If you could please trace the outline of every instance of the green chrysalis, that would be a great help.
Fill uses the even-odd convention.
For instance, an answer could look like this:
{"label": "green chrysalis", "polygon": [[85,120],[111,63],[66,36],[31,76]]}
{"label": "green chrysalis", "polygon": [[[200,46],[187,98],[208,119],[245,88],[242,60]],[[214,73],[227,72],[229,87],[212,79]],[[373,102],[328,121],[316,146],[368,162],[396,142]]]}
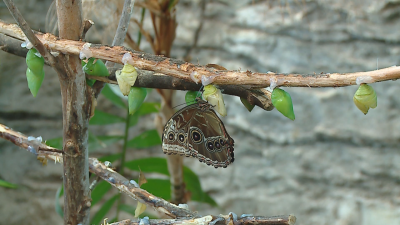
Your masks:
{"label": "green chrysalis", "polygon": [[283,114],[283,115],[292,120],[295,120],[295,116],[293,108],[292,100],[290,94],[279,88],[275,88],[272,93],[271,95],[271,99],[272,103],[277,110]]}
{"label": "green chrysalis", "polygon": [[200,93],[197,91],[187,91],[186,95],[185,96],[185,101],[187,105],[190,105],[196,103],[196,98],[199,97],[201,98],[201,93]]}
{"label": "green chrysalis", "polygon": [[128,96],[128,104],[129,114],[132,115],[138,110],[144,101],[147,94],[147,92],[146,88],[138,87],[131,87]]}
{"label": "green chrysalis", "polygon": [[31,71],[32,72],[38,75],[43,73],[44,59],[42,56],[38,57],[35,53],[38,53],[37,49],[31,48],[28,52],[26,56],[26,63],[28,67]]}
{"label": "green chrysalis", "polygon": [[104,63],[100,59],[90,58],[86,64],[83,60],[82,63],[83,65],[82,70],[89,75],[96,76],[109,76],[109,73]]}
{"label": "green chrysalis", "polygon": [[353,99],[354,103],[360,111],[361,111],[366,115],[368,112],[370,108],[376,108],[377,106],[377,95],[375,91],[372,87],[367,84],[361,84],[360,86],[354,95]]}
{"label": "green chrysalis", "polygon": [[37,93],[40,88],[44,78],[44,70],[42,70],[42,72],[38,74],[33,73],[29,68],[27,68],[26,73],[27,78],[28,86],[33,96],[36,97]]}

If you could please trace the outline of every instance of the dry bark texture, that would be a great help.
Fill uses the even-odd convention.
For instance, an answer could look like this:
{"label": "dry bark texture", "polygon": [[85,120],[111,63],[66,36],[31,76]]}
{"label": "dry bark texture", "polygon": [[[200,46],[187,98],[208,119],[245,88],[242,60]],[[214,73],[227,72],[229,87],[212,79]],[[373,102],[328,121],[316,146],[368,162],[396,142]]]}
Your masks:
{"label": "dry bark texture", "polygon": [[[222,208],[218,209],[191,202],[190,206],[202,215],[233,212],[265,215],[294,214],[298,219],[297,224],[363,225],[400,223],[400,191],[399,184],[400,156],[398,151],[400,136],[399,80],[372,84],[378,95],[378,106],[365,116],[352,104],[352,97],[357,87],[329,88],[284,88],[293,98],[296,121],[292,122],[282,116],[275,110],[268,112],[258,109],[249,114],[236,97],[225,98],[229,114],[224,120],[230,134],[235,140],[235,163],[226,169],[213,169],[188,158],[183,161],[200,175],[203,188],[211,193]],[[196,48],[191,51],[192,63],[204,65],[208,63],[219,64],[230,70],[310,74],[367,71],[400,64],[400,35],[398,25],[400,18],[400,2],[385,0],[349,1],[341,0],[321,1],[250,1],[212,1],[207,4],[202,28]],[[21,186],[18,190],[1,190],[0,197],[0,209],[3,223],[14,224],[59,224],[63,220],[54,213],[54,195],[61,182],[61,166],[51,164],[43,168],[31,154],[18,150],[10,143],[0,139],[0,177]],[[0,122],[29,135],[42,136],[46,139],[62,136],[61,99],[58,78],[54,72],[46,68],[46,77],[36,99],[31,96],[26,84],[24,59],[0,52]],[[180,1],[177,10],[178,30],[171,57],[182,58],[193,43],[201,14],[197,1]],[[38,18],[36,1],[17,1],[20,10],[31,24],[33,29],[43,29],[45,18]],[[130,158],[152,155],[163,156],[160,147],[135,152]],[[152,117],[147,122],[143,120],[131,132],[133,136],[144,129],[153,128]],[[95,129],[97,133],[121,134],[123,129],[116,126]],[[115,108],[100,98],[101,109],[117,112]],[[0,8],[1,18],[13,23],[6,8]],[[100,150],[95,154],[100,155],[119,151],[117,144],[114,149]],[[96,38],[96,29],[92,28],[86,36]],[[40,9],[47,9],[51,1],[43,1]],[[145,51],[151,47],[143,41]],[[96,22],[95,28],[107,22]],[[184,102],[178,93],[177,102]],[[145,28],[150,28],[152,24],[145,24]]]}

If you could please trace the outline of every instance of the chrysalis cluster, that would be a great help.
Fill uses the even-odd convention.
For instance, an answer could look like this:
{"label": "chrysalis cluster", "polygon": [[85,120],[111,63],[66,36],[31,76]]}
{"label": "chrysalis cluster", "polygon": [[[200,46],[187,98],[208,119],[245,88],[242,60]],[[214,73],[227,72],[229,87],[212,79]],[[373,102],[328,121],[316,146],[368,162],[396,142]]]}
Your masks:
{"label": "chrysalis cluster", "polygon": [[354,103],[360,111],[361,111],[366,115],[368,112],[370,108],[376,108],[377,106],[377,95],[375,91],[372,87],[367,84],[361,84],[358,89],[354,95],[353,99]]}
{"label": "chrysalis cluster", "polygon": [[[102,61],[103,60],[93,58],[89,58],[86,63],[84,60],[81,61],[82,65],[82,69],[86,74],[94,76],[109,76],[109,73],[106,66],[105,65]],[[95,83],[96,80],[92,79],[86,79],[88,85],[91,86]]]}
{"label": "chrysalis cluster", "polygon": [[214,106],[214,110],[218,112],[221,116],[226,116],[227,114],[221,91],[213,85],[209,84],[204,87],[203,98],[208,101],[208,103]]}
{"label": "chrysalis cluster", "polygon": [[147,94],[147,92],[146,88],[138,87],[131,87],[128,96],[128,104],[129,114],[132,115],[138,110],[144,101]]}
{"label": "chrysalis cluster", "polygon": [[286,117],[292,120],[295,120],[295,115],[294,113],[292,100],[290,94],[279,88],[275,88],[272,93],[271,95],[271,99],[272,103],[276,109],[280,112]]}
{"label": "chrysalis cluster", "polygon": [[36,97],[37,93],[40,88],[44,78],[44,59],[36,49],[32,48],[28,51],[26,58],[26,62],[28,67],[26,71],[28,86],[33,96]]}

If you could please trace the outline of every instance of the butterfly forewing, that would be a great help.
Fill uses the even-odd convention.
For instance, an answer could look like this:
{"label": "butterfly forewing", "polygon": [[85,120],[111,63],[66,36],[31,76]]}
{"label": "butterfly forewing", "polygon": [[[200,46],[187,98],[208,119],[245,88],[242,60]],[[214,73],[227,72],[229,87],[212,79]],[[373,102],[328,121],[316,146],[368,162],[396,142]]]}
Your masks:
{"label": "butterfly forewing", "polygon": [[162,143],[163,152],[167,154],[178,154],[197,158],[202,162],[215,167],[225,167],[234,161],[233,146],[234,141],[227,133],[225,128],[222,122],[216,114],[211,108],[211,105],[204,101],[200,101],[197,103],[186,107],[176,112],[167,123],[164,129],[163,136],[163,145]]}

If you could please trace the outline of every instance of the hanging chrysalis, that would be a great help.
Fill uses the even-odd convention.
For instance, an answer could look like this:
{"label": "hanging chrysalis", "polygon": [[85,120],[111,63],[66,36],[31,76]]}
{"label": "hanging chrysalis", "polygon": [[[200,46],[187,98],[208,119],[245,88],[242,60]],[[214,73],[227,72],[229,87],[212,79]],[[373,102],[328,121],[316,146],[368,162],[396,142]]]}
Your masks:
{"label": "hanging chrysalis", "polygon": [[197,97],[201,97],[201,94],[197,91],[188,91],[185,96],[185,101],[187,105],[195,104],[196,103],[196,99]]}
{"label": "hanging chrysalis", "polygon": [[[86,74],[94,76],[109,76],[109,73],[107,68],[105,65],[102,61],[103,60],[93,58],[89,58],[87,61],[87,64],[86,62],[82,60],[81,63],[82,65],[82,69]],[[97,80],[91,79],[86,79],[89,86],[92,86],[95,82]]]}
{"label": "hanging chrysalis", "polygon": [[211,84],[204,86],[203,99],[204,99],[208,101],[208,103],[214,106],[214,110],[218,112],[221,116],[226,116],[227,114],[221,91],[213,85]]}
{"label": "hanging chrysalis", "polygon": [[249,101],[246,101],[248,100],[244,98],[240,98],[240,99],[242,103],[246,108],[249,112],[251,112],[255,106],[256,105],[252,105]]}
{"label": "hanging chrysalis", "polygon": [[44,59],[36,49],[32,48],[27,52],[26,59],[26,63],[28,67],[33,73],[38,75],[42,73],[43,73],[44,61]]}
{"label": "hanging chrysalis", "polygon": [[377,106],[377,95],[375,91],[372,87],[367,84],[361,84],[358,89],[354,95],[353,99],[354,103],[360,111],[361,111],[366,115],[368,112],[370,108],[376,108]]}
{"label": "hanging chrysalis", "polygon": [[125,95],[125,96],[129,94],[131,86],[133,86],[137,78],[137,72],[134,66],[131,65],[127,63],[123,65],[124,66],[122,70],[117,70],[116,73],[116,78],[120,89],[123,95]]}
{"label": "hanging chrysalis", "polygon": [[131,87],[130,90],[128,97],[128,104],[129,114],[132,115],[138,110],[144,101],[147,94],[147,92],[146,88],[138,87]]}
{"label": "hanging chrysalis", "polygon": [[28,86],[34,98],[37,94],[41,86],[44,79],[44,70],[40,71],[42,72],[38,74],[34,74],[29,68],[27,68],[26,73],[27,78]]}
{"label": "hanging chrysalis", "polygon": [[271,95],[271,99],[272,103],[277,110],[283,114],[283,115],[292,120],[295,120],[295,116],[293,108],[292,100],[290,94],[279,88],[275,88],[272,93]]}
{"label": "hanging chrysalis", "polygon": [[26,62],[28,67],[26,71],[28,86],[33,96],[36,97],[37,93],[40,88],[44,78],[44,59],[36,49],[32,48],[28,51],[26,58]]}

